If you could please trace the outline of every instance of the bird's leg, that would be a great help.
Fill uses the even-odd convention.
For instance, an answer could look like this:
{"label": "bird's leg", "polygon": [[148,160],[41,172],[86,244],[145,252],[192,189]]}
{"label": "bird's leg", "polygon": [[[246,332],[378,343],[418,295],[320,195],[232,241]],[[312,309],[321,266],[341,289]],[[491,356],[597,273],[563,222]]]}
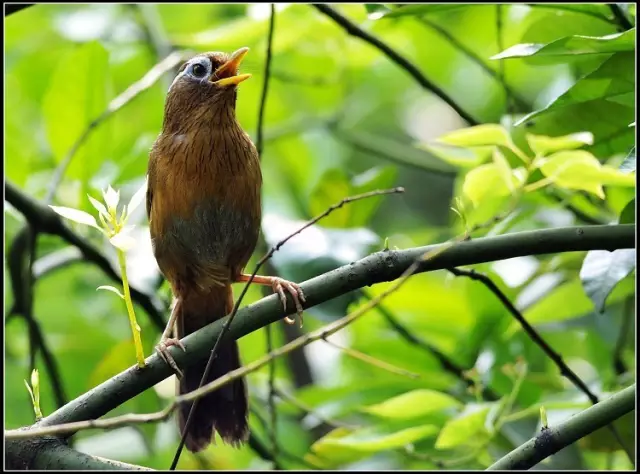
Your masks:
{"label": "bird's leg", "polygon": [[[300,327],[302,327],[303,321],[303,309],[300,301],[305,302],[305,297],[303,292],[299,285],[284,279],[277,277],[255,275],[252,281],[257,284],[272,286],[274,292],[278,293],[279,296],[285,310],[287,301],[285,293],[285,290],[290,293],[294,302],[296,308],[296,312],[300,319]],[[250,280],[251,275],[241,274],[237,278],[236,282],[246,282]],[[287,316],[283,319],[289,324],[295,323],[295,319]]]}
{"label": "bird's leg", "polygon": [[179,378],[182,378],[183,374],[181,370],[178,367],[175,361],[167,349],[171,346],[178,346],[184,351],[186,350],[183,344],[179,339],[170,337],[174,330],[179,310],[179,303],[176,299],[168,323],[162,335],[159,344],[155,347],[158,354],[174,371]]}

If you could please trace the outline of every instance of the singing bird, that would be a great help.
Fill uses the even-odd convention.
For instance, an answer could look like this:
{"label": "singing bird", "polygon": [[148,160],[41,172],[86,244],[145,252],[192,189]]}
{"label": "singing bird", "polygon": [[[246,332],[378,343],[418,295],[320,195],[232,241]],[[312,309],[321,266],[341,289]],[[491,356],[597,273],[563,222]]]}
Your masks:
{"label": "singing bird", "polygon": [[[151,150],[148,168],[147,210],[155,258],[161,271],[171,286],[174,298],[171,316],[157,348],[158,352],[174,369],[178,376],[178,394],[186,393],[198,388],[207,363],[206,358],[180,372],[167,349],[171,344],[185,349],[179,339],[230,313],[234,303],[231,284],[250,279],[243,271],[256,246],[260,231],[262,178],[258,153],[250,138],[237,121],[235,111],[238,84],[249,78],[251,74],[238,74],[238,68],[249,48],[242,48],[231,54],[214,52],[197,55],[183,65],[169,89],[166,100],[162,130]],[[238,446],[248,438],[248,406],[245,380],[238,379],[199,399],[184,445],[192,452],[200,451],[211,443],[215,430],[225,443]],[[240,366],[237,342],[224,338],[205,384]],[[276,277],[258,276],[253,281],[259,284],[269,285],[279,294],[286,311],[287,301],[285,291],[291,295],[296,311],[301,317],[304,294],[297,284]],[[191,405],[182,403],[178,416],[179,429],[182,434]],[[288,324],[295,321],[287,317]]]}

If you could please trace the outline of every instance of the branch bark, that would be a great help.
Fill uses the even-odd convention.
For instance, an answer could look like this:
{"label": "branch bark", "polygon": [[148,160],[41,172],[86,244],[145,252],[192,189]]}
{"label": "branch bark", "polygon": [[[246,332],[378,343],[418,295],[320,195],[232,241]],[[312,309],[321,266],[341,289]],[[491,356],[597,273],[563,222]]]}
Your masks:
{"label": "branch bark", "polygon": [[[561,228],[523,232],[462,242],[451,247],[420,265],[418,272],[430,271],[528,255],[536,255],[568,251],[611,250],[619,248],[634,248],[635,228],[633,224],[622,225]],[[312,279],[301,284],[307,300],[305,307],[310,307],[365,286],[396,279],[420,256],[442,245],[429,246],[397,251],[381,251]],[[171,369],[154,353],[147,360],[147,367],[140,370],[133,367],[119,374],[77,398],[41,421],[39,425],[43,426],[98,418],[172,374]],[[277,295],[271,295],[238,311],[237,316],[229,327],[230,336],[237,339],[284,317],[284,310]],[[227,318],[223,318],[188,336],[183,341],[187,352],[173,347],[169,349],[178,364],[186,368],[207,358]]]}
{"label": "branch bark", "polygon": [[570,418],[556,427],[547,428],[534,437],[511,452],[489,467],[488,470],[524,470],[532,467],[544,459],[591,433],[613,422],[635,408],[635,401],[636,385],[634,384],[603,401]]}

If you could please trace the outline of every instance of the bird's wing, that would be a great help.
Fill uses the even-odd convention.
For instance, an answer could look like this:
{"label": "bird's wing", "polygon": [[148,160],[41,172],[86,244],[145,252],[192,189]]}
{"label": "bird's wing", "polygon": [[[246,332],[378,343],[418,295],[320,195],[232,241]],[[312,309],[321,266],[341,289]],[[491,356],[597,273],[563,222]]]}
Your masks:
{"label": "bird's wing", "polygon": [[150,157],[148,167],[148,182],[146,198],[146,206],[147,214],[149,221],[151,218],[151,208],[152,204],[153,194],[155,184],[156,166],[157,157],[153,151],[150,153]]}

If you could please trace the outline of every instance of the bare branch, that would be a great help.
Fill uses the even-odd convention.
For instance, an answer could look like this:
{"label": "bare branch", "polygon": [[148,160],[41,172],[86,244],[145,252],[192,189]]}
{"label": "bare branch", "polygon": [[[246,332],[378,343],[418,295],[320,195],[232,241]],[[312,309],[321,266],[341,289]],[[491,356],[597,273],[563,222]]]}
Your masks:
{"label": "bare branch", "polygon": [[417,67],[399,53],[382,41],[369,33],[366,32],[330,6],[326,4],[311,4],[318,10],[330,18],[345,30],[348,34],[361,39],[378,49],[391,60],[411,75],[421,87],[433,93],[441,99],[457,112],[462,118],[472,125],[476,125],[480,123],[463,109],[443,90],[426,77]]}

